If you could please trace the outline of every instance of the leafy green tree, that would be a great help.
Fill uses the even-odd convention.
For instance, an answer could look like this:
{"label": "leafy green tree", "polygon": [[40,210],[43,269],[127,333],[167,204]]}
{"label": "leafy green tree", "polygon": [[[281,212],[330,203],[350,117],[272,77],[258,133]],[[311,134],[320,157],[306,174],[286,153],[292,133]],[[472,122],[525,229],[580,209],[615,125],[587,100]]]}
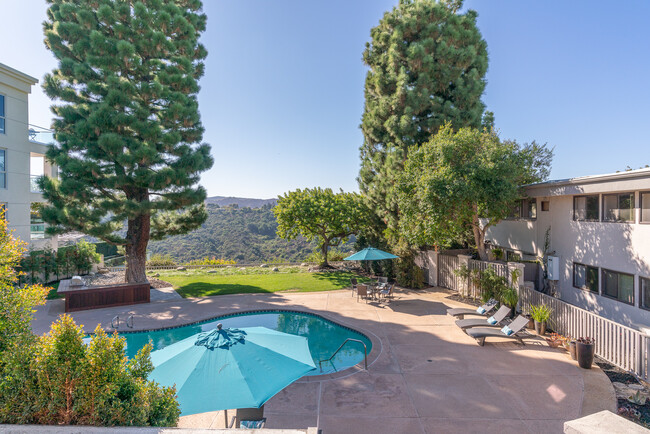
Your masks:
{"label": "leafy green tree", "polygon": [[3,365],[4,353],[14,346],[19,344],[31,336],[30,329],[30,324],[33,318],[34,308],[45,303],[45,299],[48,289],[40,285],[19,285],[20,272],[16,271],[24,254],[27,252],[26,243],[13,238],[12,232],[8,230],[6,220],[0,216],[0,372]]}
{"label": "leafy green tree", "polygon": [[414,245],[431,245],[444,247],[470,229],[474,236],[475,245],[482,260],[488,260],[484,244],[486,231],[511,213],[514,203],[523,197],[522,185],[547,179],[553,152],[544,145],[540,146],[534,142],[522,146],[513,141],[503,141],[492,131],[462,128],[456,132],[448,123],[432,140],[412,153],[406,163],[404,171],[400,177],[399,204],[402,213],[400,225],[403,234]]}
{"label": "leafy green tree", "polygon": [[291,191],[280,197],[274,211],[278,223],[277,234],[281,237],[289,240],[301,235],[309,240],[317,239],[321,253],[321,267],[328,267],[328,249],[346,242],[349,236],[358,232],[366,220],[367,209],[362,203],[360,196],[355,193],[334,193],[330,188],[324,189],[318,188]]}
{"label": "leafy green tree", "polygon": [[[198,41],[207,24],[200,0],[158,0],[142,2],[106,0],[47,0],[50,5],[44,27],[46,44],[58,60],[58,67],[45,77],[44,91],[58,103],[52,106],[57,143],[48,149],[47,158],[59,167],[60,179],[41,178],[40,183],[44,196],[51,204],[42,210],[42,218],[50,224],[47,232],[54,234],[76,230],[125,248],[127,265],[126,282],[146,282],[145,267],[148,240],[186,232],[199,226],[207,218],[203,203],[206,191],[197,184],[200,174],[212,166],[209,144],[200,144],[204,130],[200,120],[197,97],[199,78],[203,75],[206,50]],[[121,231],[126,221],[126,232]]]}
{"label": "leafy green tree", "polygon": [[396,180],[410,151],[429,141],[445,122],[450,122],[454,128],[469,126],[480,128],[485,107],[480,100],[486,83],[484,78],[488,64],[487,46],[476,25],[477,14],[474,10],[458,13],[463,1],[400,0],[399,5],[384,15],[378,26],[371,30],[371,42],[367,44],[363,57],[365,63],[369,68],[365,84],[365,105],[361,127],[365,140],[361,148],[361,167],[358,179],[361,191],[387,227],[386,236],[392,244],[396,242],[399,213],[396,188]]}

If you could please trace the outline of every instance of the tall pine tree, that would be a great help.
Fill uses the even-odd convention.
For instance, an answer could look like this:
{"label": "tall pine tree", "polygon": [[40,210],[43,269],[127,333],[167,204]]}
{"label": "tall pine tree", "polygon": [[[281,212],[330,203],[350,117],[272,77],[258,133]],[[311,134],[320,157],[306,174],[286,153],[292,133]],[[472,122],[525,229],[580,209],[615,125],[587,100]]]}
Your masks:
{"label": "tall pine tree", "polygon": [[397,230],[399,214],[396,187],[397,176],[402,170],[410,148],[416,148],[430,140],[445,122],[450,122],[453,127],[480,127],[485,106],[480,100],[486,84],[484,78],[488,65],[487,46],[476,25],[477,13],[471,10],[459,14],[462,0],[400,0],[399,5],[384,15],[378,26],[371,30],[371,42],[367,44],[363,57],[365,63],[369,68],[365,85],[365,106],[361,127],[364,137],[364,143],[361,148],[361,167],[358,180],[361,192],[389,229],[385,234],[388,242],[395,243],[399,237]]}
{"label": "tall pine tree", "polygon": [[58,67],[45,77],[44,90],[57,103],[51,107],[55,117],[53,125],[58,143],[49,148],[47,158],[59,167],[59,179],[42,178],[40,182],[44,196],[51,204],[42,210],[42,218],[50,224],[48,231],[53,234],[76,230],[126,248],[126,282],[145,282],[146,251],[149,240],[186,232],[199,226],[207,217],[203,203],[207,192],[198,184],[200,173],[212,167],[209,144],[200,144],[204,130],[198,112],[198,80],[203,75],[206,50],[198,41],[207,24],[200,0],[47,0],[50,5],[44,27],[46,44],[59,61]]}

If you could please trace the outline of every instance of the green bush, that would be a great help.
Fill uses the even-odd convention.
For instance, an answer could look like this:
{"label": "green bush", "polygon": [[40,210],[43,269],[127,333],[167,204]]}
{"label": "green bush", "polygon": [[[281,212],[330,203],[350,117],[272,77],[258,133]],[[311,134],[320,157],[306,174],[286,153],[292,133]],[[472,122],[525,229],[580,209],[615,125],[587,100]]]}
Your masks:
{"label": "green bush", "polygon": [[96,251],[96,245],[83,240],[74,245],[60,247],[56,252],[50,248],[43,250],[31,250],[20,262],[20,270],[26,275],[22,277],[23,284],[26,281],[32,284],[39,282],[41,279],[45,282],[52,281],[56,275],[56,281],[63,277],[69,276],[74,273],[81,274],[87,274],[92,268],[93,264],[99,263],[101,257]]}
{"label": "green bush", "polygon": [[34,338],[28,346],[24,343],[10,352],[5,353],[2,376],[0,383],[0,423],[30,423],[56,425],[63,424],[109,426],[175,426],[180,414],[174,388],[162,387],[146,379],[153,369],[150,358],[151,344],[146,346],[132,359],[128,360],[124,355],[125,340],[117,335],[109,336],[98,326],[88,345],[83,343],[84,331],[67,315],[63,315],[52,326],[50,333],[39,338]]}
{"label": "green bush", "polygon": [[146,266],[176,266],[177,264],[171,255],[153,254],[147,261]]}
{"label": "green bush", "polygon": [[197,260],[193,260],[188,263],[190,265],[232,265],[236,264],[236,261],[227,259],[218,258],[214,257],[206,257]]}

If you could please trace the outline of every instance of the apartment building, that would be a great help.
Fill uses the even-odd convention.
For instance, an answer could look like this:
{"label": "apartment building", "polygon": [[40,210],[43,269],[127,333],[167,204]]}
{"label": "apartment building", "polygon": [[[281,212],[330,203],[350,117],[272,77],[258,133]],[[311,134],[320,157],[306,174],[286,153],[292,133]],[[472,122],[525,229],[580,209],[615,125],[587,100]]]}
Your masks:
{"label": "apartment building", "polygon": [[44,200],[35,181],[41,175],[56,176],[56,170],[44,158],[48,145],[54,141],[52,131],[29,124],[28,107],[28,97],[38,80],[26,74],[0,63],[0,208],[4,210],[4,217],[7,221],[9,229],[14,231],[14,236],[29,243],[32,248],[40,249],[48,245],[57,248],[57,237],[51,238],[45,235],[45,225],[40,217],[39,206]]}
{"label": "apartment building", "polygon": [[637,328],[650,328],[650,168],[617,173],[551,181],[526,186],[527,199],[523,200],[512,218],[501,222],[488,230],[486,237],[492,244],[505,250],[507,255],[516,255],[525,259],[543,257],[546,232],[549,228],[550,255],[559,258],[559,274],[555,283],[556,295],[563,300],[620,323]]}

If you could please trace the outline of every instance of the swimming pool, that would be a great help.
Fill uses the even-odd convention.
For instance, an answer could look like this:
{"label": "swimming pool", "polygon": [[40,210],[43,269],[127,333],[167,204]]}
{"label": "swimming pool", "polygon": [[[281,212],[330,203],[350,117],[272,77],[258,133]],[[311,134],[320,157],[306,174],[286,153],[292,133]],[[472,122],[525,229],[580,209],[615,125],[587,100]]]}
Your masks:
{"label": "swimming pool", "polygon": [[[362,340],[366,345],[369,354],[372,347],[371,340],[361,333],[337,324],[317,315],[300,312],[288,311],[264,311],[229,315],[190,325],[175,328],[141,332],[130,332],[121,334],[126,340],[126,356],[132,357],[145,345],[151,340],[154,350],[160,349],[198,333],[215,329],[218,323],[222,323],[224,328],[236,328],[261,326],[282,332],[307,337],[310,351],[315,364],[318,368],[320,360],[325,360],[331,357],[338,347],[348,338]],[[337,372],[363,362],[364,354],[363,346],[357,342],[348,342],[336,355],[331,362],[326,362],[322,364],[323,371],[317,370],[307,375],[318,375]]]}

